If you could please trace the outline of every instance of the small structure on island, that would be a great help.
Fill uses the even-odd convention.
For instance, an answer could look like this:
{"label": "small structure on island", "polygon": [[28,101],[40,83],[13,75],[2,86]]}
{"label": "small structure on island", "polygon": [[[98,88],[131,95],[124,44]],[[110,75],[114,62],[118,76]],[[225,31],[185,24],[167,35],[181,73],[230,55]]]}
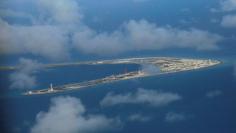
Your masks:
{"label": "small structure on island", "polygon": [[115,80],[116,78],[114,74],[113,76],[112,74],[111,79]]}
{"label": "small structure on island", "polygon": [[51,82],[49,90],[50,92],[54,91],[52,83]]}
{"label": "small structure on island", "polygon": [[142,74],[142,71],[140,70],[138,70],[138,74]]}

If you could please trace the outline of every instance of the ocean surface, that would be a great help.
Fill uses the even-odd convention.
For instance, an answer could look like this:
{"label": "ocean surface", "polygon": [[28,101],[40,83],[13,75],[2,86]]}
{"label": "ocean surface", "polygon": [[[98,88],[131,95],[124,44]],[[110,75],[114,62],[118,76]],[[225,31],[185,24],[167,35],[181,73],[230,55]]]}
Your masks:
{"label": "ocean surface", "polygon": [[[0,101],[2,114],[0,121],[1,128],[7,129],[11,132],[29,133],[30,129],[35,123],[36,115],[41,111],[48,111],[50,104],[50,99],[59,96],[72,96],[80,99],[90,114],[103,114],[110,118],[119,117],[122,122],[123,120],[123,126],[118,130],[107,131],[109,132],[136,133],[154,133],[158,132],[165,133],[236,133],[236,78],[234,74],[234,68],[232,63],[227,62],[220,65],[208,68],[162,75],[128,80],[104,84],[79,90],[69,91],[61,93],[30,96],[19,95],[22,91],[17,91],[8,89],[10,84],[8,77],[11,71],[0,71],[1,75],[1,94]],[[37,75],[38,83],[38,87],[33,89],[47,88],[51,82],[52,84],[58,85],[89,80],[104,77],[113,74],[125,73],[123,71],[132,71],[141,69],[139,65],[129,64],[121,65],[101,65],[93,66],[88,65],[61,67],[41,70]],[[108,107],[101,107],[99,103],[104,98],[107,93],[112,92],[116,94],[124,94],[130,92],[135,92],[139,88],[155,90],[162,92],[178,93],[182,98],[181,100],[169,105],[161,107],[153,107],[140,104],[134,105],[120,105]],[[183,114],[187,117],[183,120],[174,122],[166,122],[165,119],[166,114],[171,112]],[[151,120],[143,122],[139,121],[126,121],[128,116],[135,113],[144,114],[151,117]],[[214,92],[218,90],[219,94],[208,98],[209,92]]]}

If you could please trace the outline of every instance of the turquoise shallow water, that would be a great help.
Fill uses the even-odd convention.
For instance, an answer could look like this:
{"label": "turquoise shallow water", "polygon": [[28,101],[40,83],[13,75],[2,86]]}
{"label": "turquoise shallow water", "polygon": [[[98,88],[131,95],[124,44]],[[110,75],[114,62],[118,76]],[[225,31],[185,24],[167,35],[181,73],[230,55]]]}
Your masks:
{"label": "turquoise shallow water", "polygon": [[[123,132],[127,133],[134,132],[155,132],[160,131],[164,133],[175,133],[180,132],[197,133],[201,132],[206,133],[212,132],[217,133],[224,133],[222,132],[232,133],[236,132],[236,122],[235,117],[236,107],[235,103],[236,99],[236,78],[233,74],[233,66],[228,63],[213,67],[191,71],[168,74],[117,82],[90,87],[85,89],[65,92],[64,93],[33,96],[29,96],[12,95],[1,98],[1,102],[4,107],[3,111],[5,114],[1,122],[4,122],[6,127],[12,131],[18,130],[23,133],[27,133],[32,125],[34,125],[36,115],[41,111],[47,111],[49,107],[50,99],[57,96],[73,96],[79,98],[86,107],[88,112],[94,114],[103,114],[111,118],[119,116],[121,121],[125,121],[130,114],[139,113],[152,117],[152,120],[145,122],[124,122],[122,129],[111,132]],[[41,87],[47,86],[49,82],[48,80],[53,81],[55,84],[86,80],[105,76],[111,73],[122,73],[126,67],[130,71],[139,69],[139,66],[135,65],[122,65],[106,66],[93,67],[95,66],[68,67],[52,69],[44,71],[38,75],[39,82]],[[104,108],[99,105],[99,103],[108,92],[112,92],[116,94],[124,94],[130,92],[135,92],[138,88],[142,88],[174,93],[181,95],[182,99],[180,101],[167,106],[158,108],[142,105],[121,105]],[[169,112],[175,112],[184,114],[188,116],[186,120],[174,123],[168,123],[164,121],[165,115]],[[221,95],[211,98],[206,97],[207,92],[219,90]],[[64,78],[67,76],[71,75],[70,78]]]}

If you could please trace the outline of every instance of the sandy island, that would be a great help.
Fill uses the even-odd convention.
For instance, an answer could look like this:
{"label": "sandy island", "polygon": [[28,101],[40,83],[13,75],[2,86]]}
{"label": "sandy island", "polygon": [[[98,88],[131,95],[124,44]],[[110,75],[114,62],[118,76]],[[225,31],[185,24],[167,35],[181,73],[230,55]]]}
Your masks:
{"label": "sandy island", "polygon": [[50,67],[57,67],[75,65],[89,65],[110,64],[138,64],[142,65],[143,64],[147,64],[152,65],[158,68],[159,68],[160,72],[154,74],[148,73],[142,70],[124,73],[125,74],[112,75],[107,77],[94,80],[91,80],[83,82],[69,84],[58,86],[54,86],[53,88],[52,84],[49,88],[36,90],[31,90],[24,93],[22,94],[27,95],[35,95],[53,93],[79,89],[98,85],[99,84],[109,83],[112,82],[124,80],[136,78],[151,76],[161,74],[171,73],[191,70],[203,68],[214,66],[221,63],[221,62],[217,60],[214,60],[192,59],[176,58],[164,57],[148,57],[144,58],[137,58],[119,59],[111,60],[95,61],[83,62],[75,63],[53,64],[44,66],[47,68]]}

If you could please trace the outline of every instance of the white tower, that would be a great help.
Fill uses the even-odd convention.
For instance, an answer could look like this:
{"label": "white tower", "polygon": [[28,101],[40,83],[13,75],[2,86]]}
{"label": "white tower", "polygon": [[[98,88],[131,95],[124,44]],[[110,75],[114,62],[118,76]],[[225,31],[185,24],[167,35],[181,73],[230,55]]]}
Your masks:
{"label": "white tower", "polygon": [[138,70],[138,74],[142,74],[141,70]]}
{"label": "white tower", "polygon": [[53,91],[53,86],[51,82],[50,87],[50,89],[48,90]]}

